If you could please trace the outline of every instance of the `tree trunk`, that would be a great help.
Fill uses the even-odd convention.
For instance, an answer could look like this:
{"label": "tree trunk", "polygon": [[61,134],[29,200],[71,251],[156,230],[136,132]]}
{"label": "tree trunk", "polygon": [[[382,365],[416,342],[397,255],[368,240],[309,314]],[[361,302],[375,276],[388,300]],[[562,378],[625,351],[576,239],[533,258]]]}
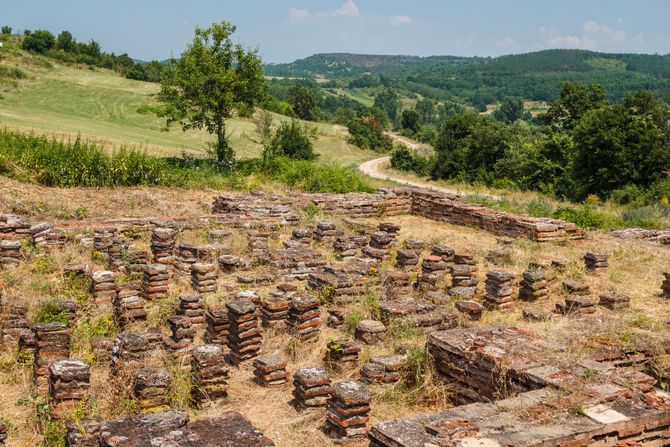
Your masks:
{"label": "tree trunk", "polygon": [[222,119],[217,124],[216,138],[217,136],[216,150],[217,164],[222,168],[228,170],[232,169],[234,162],[234,151],[230,146],[225,133],[225,125]]}

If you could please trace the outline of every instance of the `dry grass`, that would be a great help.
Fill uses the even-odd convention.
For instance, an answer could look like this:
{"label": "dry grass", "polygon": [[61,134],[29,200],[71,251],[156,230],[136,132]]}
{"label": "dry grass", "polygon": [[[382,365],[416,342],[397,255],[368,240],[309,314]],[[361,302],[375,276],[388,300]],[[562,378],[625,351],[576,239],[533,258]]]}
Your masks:
{"label": "dry grass", "polygon": [[[567,279],[579,279],[590,285],[594,295],[614,289],[631,295],[631,309],[617,314],[600,308],[595,317],[584,319],[556,317],[546,322],[528,323],[521,318],[521,310],[531,304],[519,303],[518,309],[507,313],[487,312],[480,324],[516,325],[526,327],[551,340],[567,345],[570,350],[587,353],[600,346],[633,343],[638,339],[653,340],[667,333],[666,321],[670,319],[670,309],[659,295],[662,272],[670,262],[670,251],[656,244],[616,239],[601,233],[589,233],[587,240],[541,245],[523,240],[516,241],[510,248],[510,262],[503,267],[519,276],[530,262],[547,262],[556,257],[569,262],[565,272],[551,271],[550,298],[534,305],[550,310],[563,298],[561,282]],[[53,210],[87,207],[93,220],[123,215],[167,217],[200,215],[208,211],[214,191],[177,191],[165,189],[85,190],[52,190],[1,179],[0,190],[1,205],[0,211],[13,211],[17,207],[30,210],[35,219],[59,220]],[[231,369],[230,398],[201,410],[189,409],[192,418],[215,416],[224,408],[239,410],[281,447],[302,447],[331,444],[320,430],[325,418],[322,410],[297,411],[291,404],[291,384],[271,389],[259,387],[253,381],[251,365]],[[19,297],[29,303],[32,318],[41,304],[70,292],[61,274],[67,262],[92,262],[90,252],[71,245],[64,250],[45,255],[36,251],[26,251],[26,258],[18,269],[0,272],[0,288],[5,296]],[[40,439],[35,427],[35,403],[31,393],[32,367],[17,364],[11,348],[3,348],[0,358],[0,394],[2,398],[2,416],[12,422],[12,446],[36,446]],[[400,240],[415,239],[450,245],[458,252],[473,252],[480,264],[479,278],[482,284],[487,271],[497,267],[485,260],[486,253],[498,246],[495,236],[480,230],[456,226],[412,216],[400,216],[389,219],[401,225]],[[372,423],[434,410],[448,405],[449,387],[433,379],[429,368],[419,375],[419,388],[409,389],[399,385],[373,386]],[[279,352],[288,358],[290,373],[301,367],[321,365],[327,341],[352,335],[323,326],[319,341],[309,344],[300,343],[283,333],[269,331],[265,334],[263,353]],[[92,393],[95,412],[109,418],[132,413],[128,379],[111,377],[105,367],[93,366]],[[364,347],[361,358],[394,353],[420,353],[425,345],[425,336],[411,331],[396,331],[384,345]],[[78,319],[71,357],[91,359],[89,342],[96,321],[106,315],[90,307]],[[172,314],[178,294],[192,293],[188,278],[176,278],[168,300],[150,303],[150,324],[159,325],[165,335],[169,332],[164,320]],[[162,357],[152,360],[169,368],[175,380],[171,395],[175,408],[186,408],[188,400],[188,376],[175,360]],[[591,276],[583,271],[581,257],[588,251],[603,251],[610,254],[610,268],[606,273]],[[221,293],[205,297],[208,304],[229,298],[231,292],[241,289],[230,275],[220,278]],[[208,228],[184,232],[180,239],[198,244],[208,242]],[[242,233],[234,231],[226,241],[238,255],[244,253],[247,241]],[[348,310],[371,316],[375,303],[362,298]],[[332,375],[335,381],[359,377],[356,370]],[[290,229],[285,229],[270,244],[276,246],[289,237]],[[148,247],[148,234],[143,234],[134,243],[140,247]],[[327,245],[317,246],[331,261],[333,256]],[[275,286],[255,287],[262,294],[268,294]],[[49,203],[49,209],[42,210],[35,208],[39,202]],[[146,325],[134,324],[129,329],[142,331]],[[108,335],[114,336],[119,329],[110,325]],[[104,264],[96,263],[95,268],[106,268]],[[335,218],[340,229],[345,226]],[[104,200],[111,204],[103,207]]]}

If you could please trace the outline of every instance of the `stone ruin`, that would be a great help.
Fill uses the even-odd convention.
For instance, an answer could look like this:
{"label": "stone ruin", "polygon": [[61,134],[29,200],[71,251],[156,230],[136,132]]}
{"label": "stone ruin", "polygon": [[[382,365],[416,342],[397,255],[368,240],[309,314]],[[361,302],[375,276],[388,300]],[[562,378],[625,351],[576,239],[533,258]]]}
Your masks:
{"label": "stone ruin", "polygon": [[146,321],[148,313],[145,307],[145,302],[141,295],[141,283],[136,281],[117,286],[116,294],[113,301],[114,316],[116,320],[122,328],[131,323],[137,321]]}
{"label": "stone ruin", "polygon": [[170,411],[105,422],[99,425],[99,447],[140,447],[147,446],[166,447],[170,446],[207,447],[215,446],[230,447],[271,447],[275,444],[263,435],[261,431],[257,429],[241,414],[235,411],[228,410],[223,412],[220,416],[190,422],[186,413],[177,411]]}
{"label": "stone ruin", "polygon": [[49,396],[52,418],[61,419],[68,415],[77,409],[79,402],[85,398],[89,393],[90,381],[90,368],[85,362],[78,360],[59,360],[52,363],[49,367],[50,376],[49,381]]}
{"label": "stone ruin", "polygon": [[21,217],[13,214],[4,214],[0,213],[0,239],[21,239],[30,237],[30,223]]}
{"label": "stone ruin", "polygon": [[254,360],[254,373],[256,380],[261,386],[268,387],[280,386],[287,383],[289,376],[287,370],[286,372],[287,361],[280,356],[275,354],[275,355],[262,356]]}
{"label": "stone ruin", "polygon": [[385,355],[371,358],[369,363],[367,363],[360,369],[361,379],[364,383],[376,384],[379,383],[385,384],[398,382],[401,378],[401,371],[405,364],[406,356],[402,355]]}
{"label": "stone ruin", "polygon": [[174,254],[176,241],[179,233],[175,228],[158,227],[160,228],[154,228],[151,235],[151,250],[153,258],[153,262],[156,264],[172,264],[174,260]]}
{"label": "stone ruin", "polygon": [[66,242],[66,237],[63,231],[59,229],[54,229],[49,223],[40,223],[42,224],[35,225],[30,228],[31,238],[32,236],[32,242],[34,246],[45,250],[49,250],[53,248],[62,248]]}
{"label": "stone ruin", "polygon": [[32,329],[35,339],[34,364],[34,379],[37,391],[41,393],[48,393],[49,381],[50,373],[49,368],[51,364],[59,360],[68,360],[70,353],[70,333],[66,325],[62,323],[53,322],[51,323],[41,323],[33,325]]}
{"label": "stone ruin", "polygon": [[636,371],[575,356],[529,332],[517,328],[477,327],[429,334],[428,348],[435,361],[439,377],[455,389],[455,398],[466,405],[414,418],[384,422],[373,426],[369,434],[371,447],[424,447],[430,445],[532,446],[561,445],[585,446],[590,445],[666,445],[670,440],[670,394],[653,387],[654,379]]}
{"label": "stone ruin", "polygon": [[21,242],[17,240],[0,240],[0,268],[10,268],[18,266],[20,261]]}
{"label": "stone ruin", "polygon": [[319,337],[320,330],[320,326],[322,322],[320,315],[320,302],[318,298],[311,296],[295,296],[289,302],[289,307],[287,323],[291,334],[302,341],[312,341]]}
{"label": "stone ruin", "polygon": [[111,307],[117,296],[116,276],[114,272],[105,270],[93,271],[90,277],[91,281],[90,290],[91,294],[95,301],[96,305],[103,307]]}
{"label": "stone ruin", "polygon": [[343,339],[341,340],[335,340],[327,343],[326,351],[324,357],[324,363],[326,367],[332,371],[341,372],[341,371],[358,367],[359,359],[359,354],[361,350],[361,346],[357,343],[350,340]]}
{"label": "stone ruin", "polygon": [[331,397],[328,401],[325,430],[328,435],[341,441],[342,440],[350,441],[359,438],[364,438],[367,433],[367,423],[369,420],[371,394],[367,387],[359,382],[353,381],[345,381],[333,385],[330,390]]}
{"label": "stone ruin", "polygon": [[293,381],[294,387],[293,394],[297,408],[316,407],[325,407],[330,394],[331,380],[326,370],[322,368],[313,367],[299,368],[293,376]]}
{"label": "stone ruin", "polygon": [[145,266],[143,270],[142,289],[142,296],[148,300],[153,300],[166,298],[169,288],[169,272],[166,265],[158,263],[159,264],[149,264]]}
{"label": "stone ruin", "polygon": [[217,303],[210,306],[205,313],[206,330],[204,338],[205,342],[211,344],[226,345],[228,336],[230,332],[230,325],[228,317],[228,310],[225,304],[221,303]]}
{"label": "stone ruin", "polygon": [[218,273],[215,264],[207,263],[196,263],[191,265],[191,274],[192,286],[195,291],[199,293],[214,293],[217,289],[217,285]]}
{"label": "stone ruin", "polygon": [[226,363],[223,346],[219,345],[203,345],[195,348],[192,353],[191,364],[194,400],[200,405],[209,401],[213,401],[227,397],[228,393],[228,387],[229,369]]}
{"label": "stone ruin", "polygon": [[257,308],[253,301],[246,299],[237,299],[226,304],[228,311],[229,328],[228,345],[230,352],[231,360],[235,365],[258,356],[261,348],[262,334],[260,328]]}
{"label": "stone ruin", "polygon": [[510,309],[515,306],[515,299],[513,287],[513,274],[500,270],[487,271],[485,287],[486,291],[485,299],[486,305],[489,309],[501,311]]}
{"label": "stone ruin", "polygon": [[133,395],[136,400],[141,411],[145,413],[154,412],[165,411],[169,409],[169,400],[167,392],[170,385],[170,376],[168,371],[162,367],[145,366],[136,371],[133,383]]}
{"label": "stone ruin", "polygon": [[589,252],[584,256],[585,268],[588,272],[594,273],[598,273],[606,270],[609,264],[608,261],[608,255],[601,253]]}

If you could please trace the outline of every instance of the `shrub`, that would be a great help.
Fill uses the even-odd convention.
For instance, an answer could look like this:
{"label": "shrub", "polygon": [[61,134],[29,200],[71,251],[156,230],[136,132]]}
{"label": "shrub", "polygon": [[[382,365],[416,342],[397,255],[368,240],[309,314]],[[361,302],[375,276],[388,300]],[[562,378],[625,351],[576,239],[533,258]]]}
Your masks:
{"label": "shrub", "polygon": [[623,222],[596,210],[592,205],[585,204],[579,207],[562,206],[557,208],[552,217],[574,223],[579,226],[585,228],[608,229],[615,228],[623,226]]}
{"label": "shrub", "polygon": [[393,169],[406,172],[413,172],[421,176],[425,176],[429,174],[433,160],[432,158],[424,157],[418,154],[412,150],[404,146],[400,146],[391,153],[390,164]]}
{"label": "shrub", "polygon": [[45,53],[55,46],[56,40],[53,34],[46,30],[37,30],[26,35],[23,40],[22,47],[25,50],[37,53]]}
{"label": "shrub", "polygon": [[363,149],[368,149],[380,152],[386,152],[392,149],[393,144],[391,138],[384,133],[384,124],[381,118],[373,114],[371,114],[358,118],[352,119],[347,125],[349,133],[349,142]]}
{"label": "shrub", "polygon": [[297,120],[291,120],[291,122],[282,122],[273,135],[268,147],[269,155],[274,156],[282,156],[293,159],[300,160],[315,160],[319,155],[314,153],[312,141],[315,135],[315,131],[306,125],[302,127]]}

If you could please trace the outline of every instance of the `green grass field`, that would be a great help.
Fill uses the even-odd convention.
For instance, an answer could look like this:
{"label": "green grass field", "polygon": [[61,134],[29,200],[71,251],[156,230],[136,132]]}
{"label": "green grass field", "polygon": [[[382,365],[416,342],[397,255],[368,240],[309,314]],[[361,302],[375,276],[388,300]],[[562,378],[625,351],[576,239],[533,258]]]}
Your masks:
{"label": "green grass field", "polygon": [[[0,125],[16,129],[31,130],[39,134],[55,135],[65,138],[74,138],[78,134],[107,148],[117,148],[124,145],[144,148],[153,155],[174,156],[185,152],[197,155],[203,155],[211,138],[205,131],[191,131],[184,133],[177,126],[166,132],[162,130],[162,120],[151,114],[138,112],[143,105],[150,104],[159,88],[157,84],[128,80],[108,70],[71,67],[52,63],[50,68],[38,58],[4,48],[0,50],[0,64],[18,67],[28,74],[27,79],[9,81],[0,79]],[[346,142],[346,129],[341,126],[317,123],[319,137],[314,145],[320,156],[320,161],[348,165],[376,157],[374,153],[360,150]],[[261,149],[254,141],[254,123],[248,119],[234,118],[229,121],[228,130],[232,144],[240,158],[258,155]],[[284,118],[276,116],[276,122]]]}

